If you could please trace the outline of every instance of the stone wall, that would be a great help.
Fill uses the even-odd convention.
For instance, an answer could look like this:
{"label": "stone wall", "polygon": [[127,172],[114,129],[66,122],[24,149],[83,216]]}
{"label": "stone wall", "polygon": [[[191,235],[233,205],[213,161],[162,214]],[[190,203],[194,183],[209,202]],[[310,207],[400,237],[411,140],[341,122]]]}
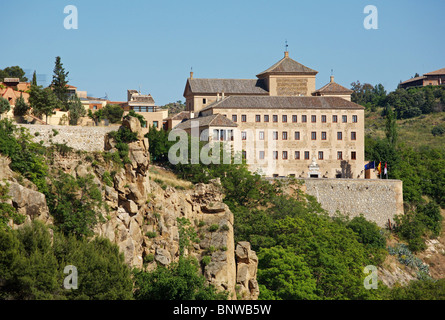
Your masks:
{"label": "stone wall", "polygon": [[[82,150],[91,152],[94,151],[104,151],[104,137],[109,132],[118,130],[119,125],[113,125],[100,127],[78,126],[41,125],[32,125],[20,124],[17,126],[27,128],[33,137],[35,142],[44,141],[44,145],[49,145],[49,140],[52,139],[53,143],[65,144],[77,150]],[[57,134],[55,134],[53,130],[56,130]]]}
{"label": "stone wall", "polygon": [[314,196],[324,209],[328,211],[330,215],[334,215],[337,210],[352,217],[362,214],[369,220],[375,222],[381,227],[385,227],[389,219],[393,224],[395,214],[404,214],[403,206],[402,181],[398,180],[374,179],[302,179],[304,182],[303,190],[308,194]]}

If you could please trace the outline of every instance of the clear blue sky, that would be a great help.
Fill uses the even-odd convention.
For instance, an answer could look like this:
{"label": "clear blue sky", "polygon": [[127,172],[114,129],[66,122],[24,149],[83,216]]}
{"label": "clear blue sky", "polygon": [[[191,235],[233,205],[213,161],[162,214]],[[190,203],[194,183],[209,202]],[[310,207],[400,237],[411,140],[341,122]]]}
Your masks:
{"label": "clear blue sky", "polygon": [[[142,93],[151,93],[158,105],[181,100],[186,81],[192,66],[195,78],[252,78],[282,58],[286,38],[291,58],[317,71],[317,89],[327,83],[332,68],[337,82],[347,87],[356,80],[373,84],[382,83],[388,91],[394,90],[400,80],[410,79],[416,72],[421,74],[445,67],[445,42],[443,36],[443,15],[445,11],[445,0],[406,1],[396,0],[351,0],[347,1],[317,0],[306,1],[288,0],[227,0],[223,1],[205,0],[112,1],[92,0],[15,0],[2,2],[0,9],[0,27],[2,31],[0,54],[0,68],[18,65],[31,74],[36,69],[41,85],[48,85],[51,81],[55,57],[60,56],[69,76],[70,83],[96,97],[104,97],[106,92],[111,100],[125,101],[127,89],[141,89]],[[63,12],[65,5],[75,5],[78,10],[78,30],[66,30],[62,24],[66,16]],[[367,15],[362,11],[368,3],[378,8],[378,30],[366,30],[362,22]]]}

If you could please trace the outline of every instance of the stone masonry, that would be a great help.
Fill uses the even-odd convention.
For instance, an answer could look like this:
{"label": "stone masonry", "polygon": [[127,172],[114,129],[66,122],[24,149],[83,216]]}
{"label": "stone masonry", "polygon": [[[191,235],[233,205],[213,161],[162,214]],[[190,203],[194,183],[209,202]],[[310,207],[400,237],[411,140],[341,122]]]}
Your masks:
{"label": "stone masonry", "polygon": [[66,144],[70,147],[76,150],[81,150],[90,152],[97,151],[103,151],[104,147],[104,138],[107,133],[113,131],[117,131],[120,127],[117,125],[112,125],[103,127],[99,126],[87,127],[89,126],[70,126],[48,125],[28,125],[20,124],[17,126],[27,128],[33,137],[35,142],[43,141],[45,146],[49,146],[49,140],[51,139],[53,143]]}
{"label": "stone masonry", "polygon": [[367,220],[374,221],[381,227],[385,227],[390,219],[394,224],[394,216],[399,215],[404,213],[403,204],[402,181],[398,180],[376,179],[304,179],[303,191],[310,195],[314,196],[324,209],[328,211],[330,215],[334,215],[337,210],[344,214],[349,215],[351,218],[363,214]]}

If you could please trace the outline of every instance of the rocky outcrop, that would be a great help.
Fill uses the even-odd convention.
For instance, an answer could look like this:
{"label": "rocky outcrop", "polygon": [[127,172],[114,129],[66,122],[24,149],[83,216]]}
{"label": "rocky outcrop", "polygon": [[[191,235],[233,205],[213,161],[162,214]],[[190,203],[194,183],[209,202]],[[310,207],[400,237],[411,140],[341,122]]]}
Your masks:
{"label": "rocky outcrop", "polygon": [[[24,223],[28,222],[31,220],[37,219],[50,224],[52,221],[47,205],[45,195],[37,191],[35,186],[29,181],[27,179],[21,178],[9,168],[10,160],[0,156],[0,185],[8,185],[8,193],[7,195],[9,198],[6,202],[13,206],[19,214],[24,215],[25,219]],[[10,227],[15,228],[20,227],[11,220],[8,224]]]}
{"label": "rocky outcrop", "polygon": [[[180,219],[185,219],[198,236],[185,250],[184,254],[195,257],[200,263],[201,270],[206,279],[218,289],[229,292],[229,298],[257,299],[258,295],[258,286],[255,279],[257,263],[255,252],[251,250],[248,243],[240,243],[237,250],[239,257],[235,258],[235,248],[233,226],[234,218],[232,212],[223,202],[223,196],[219,179],[212,180],[209,184],[197,184],[191,188],[179,188],[150,179],[149,172],[150,168],[148,146],[148,141],[142,134],[142,129],[137,118],[130,117],[122,122],[122,126],[137,133],[138,140],[129,144],[129,162],[123,167],[118,167],[111,161],[105,161],[102,152],[87,156],[94,157],[94,164],[83,155],[75,153],[54,159],[54,167],[58,167],[77,178],[93,174],[93,181],[98,185],[107,209],[103,208],[100,212],[104,220],[95,227],[95,235],[107,238],[118,246],[129,266],[151,271],[161,265],[166,266],[179,260]],[[50,223],[44,195],[14,184],[11,189],[14,205],[31,219],[38,218]],[[116,152],[116,141],[106,136],[104,143],[105,152],[112,153]],[[1,173],[11,179],[12,172]],[[106,183],[106,177],[114,177]]]}
{"label": "rocky outcrop", "polygon": [[258,263],[258,259],[256,253],[252,250],[249,242],[238,242],[235,253],[236,253],[237,269],[237,276],[236,280],[237,286],[237,292],[243,299],[248,300],[257,300],[259,293],[259,289],[258,284],[256,279]]}

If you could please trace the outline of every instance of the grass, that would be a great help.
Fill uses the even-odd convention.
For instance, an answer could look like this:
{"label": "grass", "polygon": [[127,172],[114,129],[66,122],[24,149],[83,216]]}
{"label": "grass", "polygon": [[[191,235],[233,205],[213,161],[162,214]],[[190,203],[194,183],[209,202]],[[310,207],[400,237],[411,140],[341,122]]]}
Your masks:
{"label": "grass", "polygon": [[[433,148],[443,148],[445,144],[445,135],[439,136],[434,136],[431,132],[434,127],[435,126],[440,124],[445,125],[445,112],[438,113],[433,113],[419,116],[414,118],[397,120],[399,138],[399,142],[403,142],[417,150],[423,145],[427,145]],[[385,138],[385,118],[380,116],[382,110],[379,109],[375,112],[366,111],[365,134],[375,137]]]}
{"label": "grass", "polygon": [[150,166],[149,171],[149,175],[151,179],[157,183],[162,185],[166,185],[182,190],[189,189],[193,188],[193,184],[191,182],[179,179],[173,172],[167,170],[160,167]]}

